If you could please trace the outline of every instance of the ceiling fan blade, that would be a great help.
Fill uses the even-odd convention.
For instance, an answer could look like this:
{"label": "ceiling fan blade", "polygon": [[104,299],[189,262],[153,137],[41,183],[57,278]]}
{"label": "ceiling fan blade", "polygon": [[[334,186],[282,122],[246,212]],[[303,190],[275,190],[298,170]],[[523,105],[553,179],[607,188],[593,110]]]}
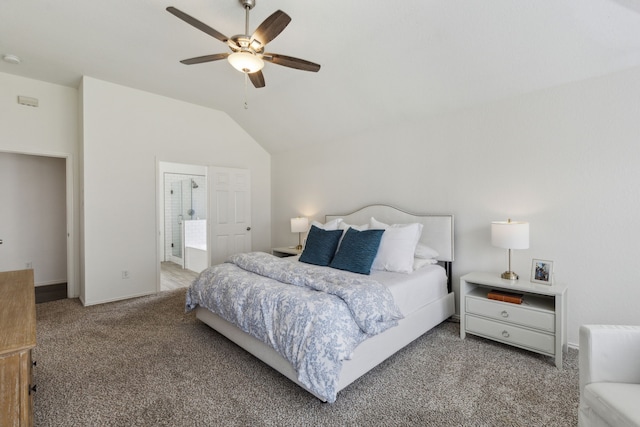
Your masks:
{"label": "ceiling fan blade", "polygon": [[257,40],[264,46],[280,34],[291,21],[291,17],[281,10],[278,10],[264,20],[254,32],[251,38],[253,40]]}
{"label": "ceiling fan blade", "polygon": [[255,88],[260,88],[265,87],[265,82],[264,77],[262,71],[258,71],[253,73],[247,74],[248,76]]}
{"label": "ceiling fan blade", "polygon": [[200,30],[223,42],[227,42],[228,38],[216,30],[198,20],[187,14],[175,8],[175,7],[170,6],[166,8],[166,10],[180,19]]}
{"label": "ceiling fan blade", "polygon": [[219,53],[217,54],[207,55],[181,60],[180,62],[186,65],[190,65],[202,63],[215,61],[227,58],[231,53]]}
{"label": "ceiling fan blade", "polygon": [[292,57],[283,55],[270,53],[265,53],[263,56],[263,60],[279,65],[301,70],[315,72],[319,71],[321,67],[320,65],[315,63],[297,58]]}

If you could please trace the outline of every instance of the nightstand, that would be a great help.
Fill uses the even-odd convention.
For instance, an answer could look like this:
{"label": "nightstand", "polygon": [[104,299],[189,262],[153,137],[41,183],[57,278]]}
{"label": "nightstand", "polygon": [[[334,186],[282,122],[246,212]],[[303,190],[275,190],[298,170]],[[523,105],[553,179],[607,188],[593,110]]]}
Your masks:
{"label": "nightstand", "polygon": [[[567,351],[567,325],[566,321],[567,303],[567,287],[563,285],[543,285],[521,280],[513,281],[502,279],[498,273],[471,273],[460,277],[459,305],[460,309],[460,336],[463,340],[468,333],[553,357],[557,368],[561,369],[563,353]],[[523,294],[523,304],[517,304],[489,299],[487,295],[491,289]]]}
{"label": "nightstand", "polygon": [[294,247],[280,247],[278,248],[272,248],[272,253],[274,256],[281,257],[286,257],[298,255],[302,253],[302,250],[299,250]]}

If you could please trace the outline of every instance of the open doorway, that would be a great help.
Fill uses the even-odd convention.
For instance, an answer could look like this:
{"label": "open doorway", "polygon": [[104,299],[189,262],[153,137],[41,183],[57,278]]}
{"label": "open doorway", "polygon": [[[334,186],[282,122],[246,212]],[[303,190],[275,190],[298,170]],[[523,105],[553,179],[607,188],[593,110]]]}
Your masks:
{"label": "open doorway", "polygon": [[75,296],[73,286],[71,271],[72,261],[68,255],[70,249],[68,227],[70,213],[68,208],[70,197],[68,193],[73,188],[68,184],[69,158],[34,154],[0,152],[0,242],[0,271],[28,269],[33,269],[36,289],[36,302],[43,302]]}
{"label": "open doorway", "polygon": [[159,236],[160,269],[158,289],[161,291],[188,287],[199,273],[208,266],[207,247],[207,210],[208,200],[206,167],[201,166],[164,162],[159,162],[159,223],[160,229]]}
{"label": "open doorway", "polygon": [[200,166],[158,161],[157,189],[158,195],[158,258],[157,291],[188,287],[201,271],[212,265],[224,262],[230,255],[251,250],[251,208],[250,171],[245,169],[210,166]]}

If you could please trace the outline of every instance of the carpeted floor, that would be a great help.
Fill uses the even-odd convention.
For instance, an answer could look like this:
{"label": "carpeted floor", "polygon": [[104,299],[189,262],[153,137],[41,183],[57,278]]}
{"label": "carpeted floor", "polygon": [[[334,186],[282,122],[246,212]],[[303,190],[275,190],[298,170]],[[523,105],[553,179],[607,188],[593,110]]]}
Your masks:
{"label": "carpeted floor", "polygon": [[184,311],[184,290],[175,290],[148,297],[84,308],[78,300],[66,299],[37,305],[37,346],[33,354],[37,364],[34,373],[37,389],[35,404],[35,426],[443,426],[573,426],[577,424],[578,383],[577,350],[570,349],[561,371],[556,369],[551,358],[516,349],[476,337],[459,338],[459,324],[447,321],[426,334],[341,392],[335,404],[324,404]]}

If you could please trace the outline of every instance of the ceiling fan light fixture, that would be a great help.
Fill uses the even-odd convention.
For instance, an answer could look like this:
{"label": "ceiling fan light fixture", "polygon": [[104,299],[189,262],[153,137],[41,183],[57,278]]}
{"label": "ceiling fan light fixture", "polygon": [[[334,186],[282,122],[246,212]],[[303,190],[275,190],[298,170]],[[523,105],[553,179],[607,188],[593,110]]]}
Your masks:
{"label": "ceiling fan light fixture", "polygon": [[248,74],[256,72],[261,70],[264,66],[264,61],[259,57],[249,52],[236,52],[229,55],[227,59],[230,64],[237,70]]}

